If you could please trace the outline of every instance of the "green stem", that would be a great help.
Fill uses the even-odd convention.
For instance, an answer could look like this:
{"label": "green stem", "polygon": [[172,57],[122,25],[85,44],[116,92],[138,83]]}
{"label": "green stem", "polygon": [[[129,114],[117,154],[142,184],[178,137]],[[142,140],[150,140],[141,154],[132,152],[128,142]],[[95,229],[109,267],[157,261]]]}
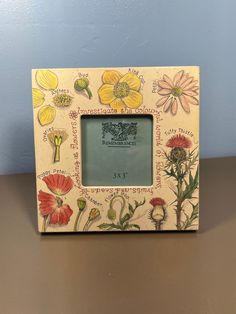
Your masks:
{"label": "green stem", "polygon": [[183,186],[182,174],[181,169],[179,164],[178,163],[176,167],[177,177],[177,190],[178,194],[177,197],[176,214],[176,218],[177,224],[176,222],[177,230],[181,230],[181,224],[182,208],[183,198],[182,200],[183,189],[182,184]]}
{"label": "green stem", "polygon": [[155,226],[156,231],[157,230],[161,230],[162,221],[160,220],[161,221],[156,221]]}
{"label": "green stem", "polygon": [[[123,196],[119,195],[116,195],[111,199],[110,204],[110,209],[113,209],[114,210],[113,206],[116,201],[118,201],[120,203],[121,207],[120,209],[119,220],[121,220],[125,206],[125,200]],[[121,201],[120,199],[121,197]]]}
{"label": "green stem", "polygon": [[176,214],[177,222],[176,227],[177,225],[177,230],[181,230],[182,228],[181,229],[181,224],[182,208],[182,201],[180,200],[177,201]]}
{"label": "green stem", "polygon": [[77,227],[80,216],[82,212],[83,211],[79,210],[75,221],[74,227],[74,231],[77,231]]}
{"label": "green stem", "polygon": [[60,160],[60,145],[56,145],[55,147],[54,162],[59,162]]}
{"label": "green stem", "polygon": [[121,196],[117,196],[118,199],[119,197],[123,200],[120,202],[121,206],[119,218],[121,221],[121,217],[122,218],[125,207],[125,201],[124,197],[120,195]]}
{"label": "green stem", "polygon": [[88,231],[90,222],[89,218],[84,226],[83,231]]}
{"label": "green stem", "polygon": [[49,216],[44,216],[43,220],[42,231],[42,232],[46,232],[46,228],[47,218]]}
{"label": "green stem", "polygon": [[91,99],[92,95],[92,93],[90,89],[88,88],[90,87],[86,87],[85,89],[88,95],[89,99]]}

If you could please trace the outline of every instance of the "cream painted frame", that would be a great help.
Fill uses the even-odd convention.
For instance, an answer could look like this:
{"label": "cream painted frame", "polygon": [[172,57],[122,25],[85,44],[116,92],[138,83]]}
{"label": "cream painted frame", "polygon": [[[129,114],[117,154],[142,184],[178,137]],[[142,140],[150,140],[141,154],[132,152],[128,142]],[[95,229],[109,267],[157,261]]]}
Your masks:
{"label": "cream painted frame", "polygon": [[[38,69],[32,70],[32,91],[34,118],[34,130],[36,169],[38,226],[39,232],[140,231],[151,230],[155,231],[170,230],[197,230],[199,225],[199,84],[199,66],[185,66],[183,67],[149,67],[95,68],[59,69]],[[102,115],[114,115],[121,114],[126,115],[149,114],[153,115],[153,185],[149,187],[127,187],[121,186],[111,187],[84,187],[81,183],[81,158],[80,119],[82,115]]]}

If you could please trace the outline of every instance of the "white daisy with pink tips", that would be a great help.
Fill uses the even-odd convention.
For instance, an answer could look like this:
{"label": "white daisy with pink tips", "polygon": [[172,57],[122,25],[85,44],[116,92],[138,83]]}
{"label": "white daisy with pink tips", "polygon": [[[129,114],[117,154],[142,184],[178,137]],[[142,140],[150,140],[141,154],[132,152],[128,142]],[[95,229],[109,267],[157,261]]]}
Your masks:
{"label": "white daisy with pink tips", "polygon": [[186,113],[190,113],[190,105],[198,105],[199,103],[198,97],[199,91],[198,81],[193,79],[195,78],[184,72],[184,69],[175,74],[173,80],[169,77],[167,75],[163,75],[163,79],[158,81],[158,94],[162,96],[157,102],[156,105],[158,107],[163,107],[163,112],[169,112],[173,115],[177,115],[176,114],[180,105]]}

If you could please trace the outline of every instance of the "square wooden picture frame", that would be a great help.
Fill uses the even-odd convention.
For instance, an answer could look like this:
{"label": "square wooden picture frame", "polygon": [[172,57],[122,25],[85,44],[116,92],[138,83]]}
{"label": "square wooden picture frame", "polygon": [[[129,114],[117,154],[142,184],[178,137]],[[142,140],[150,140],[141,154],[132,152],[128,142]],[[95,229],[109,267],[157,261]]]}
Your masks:
{"label": "square wooden picture frame", "polygon": [[183,67],[134,67],[104,68],[32,69],[32,91],[36,168],[38,227],[39,232],[83,232],[128,231],[197,230],[199,225],[199,66],[185,66]]}

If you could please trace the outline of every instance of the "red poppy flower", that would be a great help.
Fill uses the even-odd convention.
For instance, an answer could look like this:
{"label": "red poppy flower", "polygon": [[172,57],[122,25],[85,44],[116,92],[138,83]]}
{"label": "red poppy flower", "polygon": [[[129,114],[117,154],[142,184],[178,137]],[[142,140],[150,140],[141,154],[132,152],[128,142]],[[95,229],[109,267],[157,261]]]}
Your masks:
{"label": "red poppy flower", "polygon": [[158,197],[156,198],[151,199],[150,204],[153,206],[158,206],[156,205],[162,206],[166,204],[166,202],[161,198]]}
{"label": "red poppy flower", "polygon": [[73,180],[68,175],[67,177],[63,175],[59,174],[52,174],[43,178],[43,180],[47,185],[47,186],[54,194],[58,195],[62,195],[66,194],[72,189],[73,185]]}
{"label": "red poppy flower", "polygon": [[57,207],[56,209],[50,216],[49,224],[55,224],[64,225],[68,224],[68,223],[73,212],[69,205],[65,204],[60,207]]}
{"label": "red poppy flower", "polygon": [[192,146],[192,142],[188,138],[183,135],[179,134],[172,136],[168,141],[167,140],[166,146],[172,148],[180,147],[181,148],[190,148]]}
{"label": "red poppy flower", "polygon": [[48,193],[44,192],[40,190],[38,196],[38,200],[40,201],[39,208],[40,212],[42,216],[47,216],[52,213],[55,209],[57,205],[57,202],[55,196]]}
{"label": "red poppy flower", "polygon": [[49,216],[49,224],[55,224],[64,225],[68,224],[68,223],[73,212],[73,210],[67,204],[63,204],[63,202],[61,198],[55,196],[40,190],[38,195],[38,199],[40,202],[39,207],[40,213],[44,216]]}

